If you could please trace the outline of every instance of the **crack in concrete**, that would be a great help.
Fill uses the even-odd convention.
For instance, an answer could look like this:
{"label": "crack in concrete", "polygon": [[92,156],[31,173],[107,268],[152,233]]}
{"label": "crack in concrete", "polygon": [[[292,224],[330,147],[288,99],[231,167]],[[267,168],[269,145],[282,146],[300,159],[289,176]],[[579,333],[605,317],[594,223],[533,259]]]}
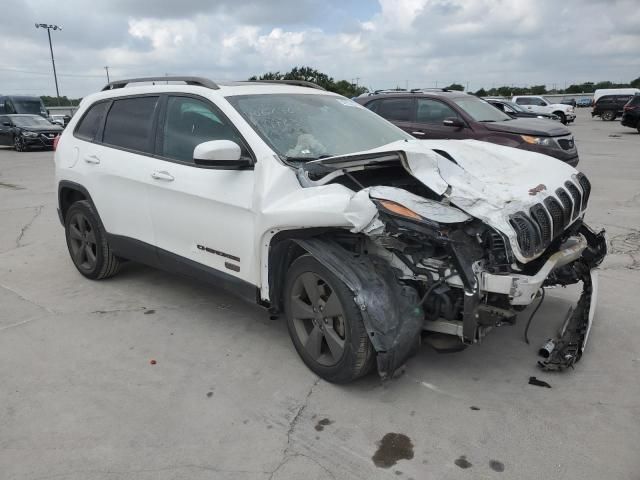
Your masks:
{"label": "crack in concrete", "polygon": [[[57,312],[28,298],[23,295],[17,291],[3,284],[0,284],[0,288],[1,288],[10,292],[22,300],[45,310],[46,312],[52,314],[56,314]],[[15,325],[15,326],[19,325],[20,323]],[[25,321],[21,323],[26,323]]]}
{"label": "crack in concrete", "polygon": [[45,205],[40,205],[35,208],[35,213],[33,217],[22,227],[20,232],[16,240],[16,248],[21,248],[21,241],[27,231],[38,217],[41,213]]}
{"label": "crack in concrete", "polygon": [[65,478],[71,475],[83,474],[86,475],[96,474],[103,475],[124,475],[144,473],[156,473],[182,469],[196,469],[221,473],[235,473],[258,474],[263,474],[267,475],[271,472],[256,470],[239,470],[233,469],[231,470],[223,469],[208,465],[192,464],[180,464],[164,467],[146,469],[128,470],[84,470],[59,473],[36,477],[33,480],[45,480],[57,478]]}
{"label": "crack in concrete", "polygon": [[288,462],[293,458],[298,457],[304,457],[316,464],[331,476],[331,478],[335,478],[334,474],[329,469],[313,458],[308,455],[297,452],[290,452],[291,448],[292,437],[299,420],[303,414],[309,403],[310,398],[316,386],[320,383],[321,379],[318,377],[310,387],[304,399],[304,402],[300,405],[291,421],[289,423],[289,427],[287,431],[287,441],[282,453],[282,458],[278,465],[270,472],[269,480],[272,480],[275,474]]}

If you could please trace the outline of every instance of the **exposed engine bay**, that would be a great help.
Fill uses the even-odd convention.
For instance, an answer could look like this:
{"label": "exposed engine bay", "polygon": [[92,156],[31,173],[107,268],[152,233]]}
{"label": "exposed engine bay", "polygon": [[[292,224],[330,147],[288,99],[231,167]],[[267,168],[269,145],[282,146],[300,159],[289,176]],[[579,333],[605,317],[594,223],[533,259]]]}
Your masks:
{"label": "exposed engine bay", "polygon": [[597,268],[606,254],[605,232],[595,233],[583,221],[590,191],[588,178],[570,167],[557,179],[546,178],[545,184],[537,184],[525,189],[516,181],[498,180],[500,188],[489,192],[482,176],[495,179],[495,175],[463,168],[464,147],[457,154],[444,142],[434,142],[433,155],[426,161],[423,151],[414,156],[406,150],[375,151],[305,163],[298,168],[298,179],[303,186],[311,187],[338,183],[355,192],[344,213],[352,225],[350,233],[298,240],[301,246],[322,261],[351,288],[378,356],[378,371],[382,377],[390,376],[416,348],[422,338],[442,351],[456,350],[481,341],[494,327],[515,323],[518,312],[536,300],[545,287],[583,283],[583,290],[577,305],[570,310],[557,333],[541,347],[539,365],[546,370],[562,370],[573,366],[581,357],[589,335],[597,294]]}

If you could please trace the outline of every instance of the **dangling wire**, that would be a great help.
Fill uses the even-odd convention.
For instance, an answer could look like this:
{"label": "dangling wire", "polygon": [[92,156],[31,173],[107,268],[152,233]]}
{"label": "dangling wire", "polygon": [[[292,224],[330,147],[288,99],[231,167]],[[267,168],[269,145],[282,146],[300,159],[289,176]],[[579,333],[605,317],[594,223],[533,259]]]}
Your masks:
{"label": "dangling wire", "polygon": [[544,300],[545,296],[545,292],[544,288],[541,288],[541,298],[539,302],[531,314],[526,325],[526,327],[524,333],[524,339],[527,344],[529,344],[528,334],[529,328],[533,319]]}

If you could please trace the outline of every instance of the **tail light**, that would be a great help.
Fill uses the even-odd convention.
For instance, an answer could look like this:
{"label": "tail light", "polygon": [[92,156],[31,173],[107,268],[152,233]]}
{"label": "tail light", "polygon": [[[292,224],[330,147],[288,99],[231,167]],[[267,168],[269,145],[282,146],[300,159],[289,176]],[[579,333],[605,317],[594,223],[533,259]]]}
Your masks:
{"label": "tail light", "polygon": [[623,110],[624,112],[634,110],[640,105],[625,105],[623,108]]}
{"label": "tail light", "polygon": [[60,138],[60,135],[58,135],[54,138],[53,143],[53,149],[54,151],[58,149],[57,148]]}

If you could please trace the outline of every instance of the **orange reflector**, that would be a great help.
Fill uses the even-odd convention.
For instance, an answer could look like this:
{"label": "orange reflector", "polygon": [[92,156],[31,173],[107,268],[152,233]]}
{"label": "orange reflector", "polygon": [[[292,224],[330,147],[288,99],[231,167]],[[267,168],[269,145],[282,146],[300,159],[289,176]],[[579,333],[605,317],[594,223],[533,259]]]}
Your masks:
{"label": "orange reflector", "polygon": [[422,220],[421,216],[409,209],[397,203],[387,200],[378,200],[379,203],[387,210],[401,216],[410,218],[418,220]]}

